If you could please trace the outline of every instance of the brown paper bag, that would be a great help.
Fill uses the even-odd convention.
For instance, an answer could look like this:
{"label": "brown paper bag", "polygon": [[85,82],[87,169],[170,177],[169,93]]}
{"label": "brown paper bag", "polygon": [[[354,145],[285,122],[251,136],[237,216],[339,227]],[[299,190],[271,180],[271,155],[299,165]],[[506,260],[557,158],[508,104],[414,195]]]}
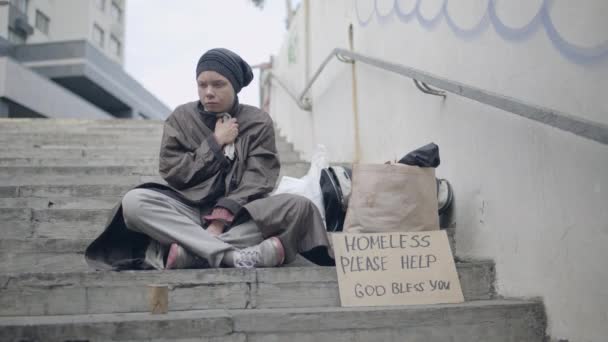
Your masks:
{"label": "brown paper bag", "polygon": [[400,164],[354,164],[353,172],[352,192],[347,212],[343,231],[349,233],[364,233],[439,230],[438,209],[435,175],[435,168],[424,168]]}

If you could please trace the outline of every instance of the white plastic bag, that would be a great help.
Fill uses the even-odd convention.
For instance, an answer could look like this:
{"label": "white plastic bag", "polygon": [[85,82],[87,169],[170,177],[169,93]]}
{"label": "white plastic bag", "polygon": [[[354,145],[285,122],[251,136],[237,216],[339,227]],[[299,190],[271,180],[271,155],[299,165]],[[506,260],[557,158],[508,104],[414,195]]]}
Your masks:
{"label": "white plastic bag", "polygon": [[298,179],[293,177],[285,176],[282,177],[276,189],[272,195],[284,193],[295,194],[303,196],[311,200],[317,207],[320,213],[324,223],[325,223],[325,215],[323,199],[320,184],[321,170],[330,166],[329,165],[327,151],[324,145],[317,145],[312,155],[310,168],[307,174],[303,177]]}

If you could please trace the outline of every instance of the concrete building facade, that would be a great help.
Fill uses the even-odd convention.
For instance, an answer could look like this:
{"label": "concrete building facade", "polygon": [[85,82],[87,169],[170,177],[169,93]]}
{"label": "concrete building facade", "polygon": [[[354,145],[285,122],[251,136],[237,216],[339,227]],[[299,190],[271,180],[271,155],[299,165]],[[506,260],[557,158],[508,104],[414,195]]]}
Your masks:
{"label": "concrete building facade", "polygon": [[[125,0],[11,0],[0,2],[0,64],[5,68],[0,75],[0,82],[4,84],[5,92],[0,93],[0,116],[18,117],[27,116],[56,117],[161,119],[169,115],[170,109],[123,70],[125,39]],[[48,89],[54,89],[55,98],[47,100],[65,104],[64,108],[57,106],[53,111],[40,108],[40,97],[44,97]],[[11,75],[23,75],[33,73],[38,74],[16,80],[10,79]],[[92,105],[96,110],[84,110]],[[26,85],[26,80],[34,82]]]}

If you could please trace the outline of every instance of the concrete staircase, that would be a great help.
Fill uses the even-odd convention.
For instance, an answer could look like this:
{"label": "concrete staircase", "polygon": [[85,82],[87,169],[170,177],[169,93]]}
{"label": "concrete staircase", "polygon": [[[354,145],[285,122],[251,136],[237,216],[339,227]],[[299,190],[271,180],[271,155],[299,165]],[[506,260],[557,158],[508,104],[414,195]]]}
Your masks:
{"label": "concrete staircase", "polygon": [[[96,272],[87,268],[83,258],[84,248],[100,231],[111,208],[130,187],[147,180],[157,180],[157,157],[162,123],[147,121],[101,121],[17,120],[3,119],[0,125],[0,341],[326,341],[543,341],[546,322],[542,303],[538,301],[496,298],[493,286],[495,275],[493,262],[484,261],[458,262],[457,266],[466,302],[458,305],[447,305],[368,308],[340,308],[335,269],[311,266],[300,260],[289,267],[251,270],[228,269],[130,272]],[[165,315],[147,314],[147,284],[170,284],[169,313]],[[298,177],[306,172],[308,165],[300,160],[289,144],[279,138],[283,174]]]}

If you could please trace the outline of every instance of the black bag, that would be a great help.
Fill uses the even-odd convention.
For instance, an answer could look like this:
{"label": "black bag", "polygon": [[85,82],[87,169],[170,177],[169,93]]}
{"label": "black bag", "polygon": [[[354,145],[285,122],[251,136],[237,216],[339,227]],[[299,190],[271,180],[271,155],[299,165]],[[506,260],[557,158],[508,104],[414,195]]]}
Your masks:
{"label": "black bag", "polygon": [[347,208],[348,208],[348,199],[350,199],[352,170],[346,167],[335,166],[324,169],[321,172],[320,185],[323,198],[325,213],[325,218],[327,231],[334,232],[342,231]]}
{"label": "black bag", "polygon": [[440,163],[439,148],[435,143],[430,143],[409,153],[400,160],[399,159],[399,163],[413,166],[426,167],[431,167],[435,168],[439,166]]}

